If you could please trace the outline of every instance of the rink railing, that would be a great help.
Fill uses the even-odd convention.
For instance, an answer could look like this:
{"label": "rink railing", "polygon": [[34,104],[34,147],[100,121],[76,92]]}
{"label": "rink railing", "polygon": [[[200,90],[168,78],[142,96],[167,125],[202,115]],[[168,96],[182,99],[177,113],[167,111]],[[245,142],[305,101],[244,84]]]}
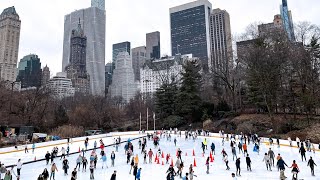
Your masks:
{"label": "rink railing", "polygon": [[[42,161],[43,161],[47,160],[44,158],[40,158],[42,159],[39,159],[31,161],[23,162],[23,165],[30,164]],[[140,134],[143,135],[135,138],[129,139],[132,141],[145,137],[147,137],[147,135]],[[69,153],[69,157],[71,155],[83,153],[78,151],[77,151],[75,152]],[[94,150],[97,149],[101,149],[98,147],[96,148],[90,148],[85,151],[88,151]],[[115,143],[107,145],[103,146],[106,147],[114,146],[117,144]],[[129,141],[127,140],[123,141],[122,140],[119,144],[127,143]],[[4,167],[9,168],[16,166],[17,165],[9,165]],[[128,134],[122,134],[120,135],[115,135],[118,136],[123,136]],[[63,155],[59,155],[54,158],[58,158],[62,156]],[[114,137],[112,136],[105,136],[104,134],[104,137]],[[132,135],[138,135],[136,134],[129,134]],[[73,142],[75,142],[74,140]],[[67,155],[66,156],[67,158]]]}

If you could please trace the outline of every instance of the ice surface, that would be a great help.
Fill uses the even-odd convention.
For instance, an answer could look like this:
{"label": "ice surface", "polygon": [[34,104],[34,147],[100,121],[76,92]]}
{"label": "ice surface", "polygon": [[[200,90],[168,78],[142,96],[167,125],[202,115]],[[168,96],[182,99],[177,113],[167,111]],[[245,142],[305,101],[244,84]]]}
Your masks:
{"label": "ice surface", "polygon": [[[183,174],[187,173],[190,163],[192,165],[195,157],[197,166],[194,169],[196,175],[198,176],[193,179],[204,180],[214,179],[223,180],[231,179],[231,173],[235,172],[235,161],[233,161],[229,142],[225,142],[223,147],[218,134],[211,134],[216,137],[199,137],[195,141],[177,137],[177,147],[175,147],[173,142],[174,134],[171,142],[163,138],[160,141],[160,148],[165,154],[170,153],[175,163],[176,158],[175,155],[178,147],[184,152],[182,157],[185,167],[183,170]],[[262,160],[265,152],[267,152],[270,146],[265,144],[260,145],[260,155],[253,151],[253,145],[251,142],[248,149],[252,162],[252,172],[247,172],[244,154],[238,154],[241,158],[241,177],[236,177],[240,180],[258,180],[262,179],[269,180],[279,180],[279,173],[276,167],[273,167],[271,172],[266,170],[265,164]],[[319,167],[315,166],[315,177],[311,176],[310,169],[307,165],[307,162],[302,162],[297,148],[293,147],[282,146],[279,148],[276,146],[271,146],[277,156],[279,152],[290,168],[293,160],[296,160],[300,170],[299,179],[310,180],[320,180],[320,167],[319,152],[314,153],[310,152],[306,152],[307,161],[311,155]],[[109,168],[101,169],[102,161],[98,160],[97,168],[94,173],[96,180],[109,180],[114,170],[117,170],[117,180],[127,180],[134,179],[134,176],[129,174],[130,166],[126,164],[126,157],[124,153],[124,145],[120,145],[119,152],[116,153],[115,167],[110,167],[110,153],[116,147],[106,147]],[[138,148],[138,141],[133,141],[134,149],[134,154],[139,154],[139,165],[142,169],[141,176],[141,180],[162,180],[166,179],[166,171],[170,165],[161,165],[165,159],[160,159],[160,164],[156,164],[153,157],[153,164],[143,164],[143,156]],[[29,153],[19,152],[0,154],[0,161],[6,165],[15,164],[19,158],[24,162],[35,159],[33,157],[44,158],[46,151],[51,151],[53,147],[45,147],[36,149],[33,155],[31,151],[31,145],[29,145]],[[22,166],[21,175],[21,180],[35,180],[45,167],[49,170],[51,166],[42,161],[35,163]],[[56,175],[56,180],[67,180],[71,179],[71,172],[76,165],[76,159],[79,154],[68,156],[70,169],[68,176],[64,176],[62,168],[62,161],[57,158],[55,160],[59,171]],[[210,173],[206,174],[205,160],[209,155],[209,151],[211,142],[215,142],[216,148],[215,162],[210,163]],[[71,153],[79,149],[84,147],[83,141],[75,142],[77,140],[82,140],[85,138],[77,138],[70,146]],[[229,165],[231,169],[227,171],[221,155],[222,148],[225,149],[229,156]],[[201,145],[203,138],[207,138],[208,142],[208,149],[203,158],[202,154]],[[78,180],[89,180],[89,170],[86,172],[78,171]],[[125,135],[121,136],[122,140],[129,138],[133,138],[141,136],[141,134],[131,132],[133,135]],[[107,144],[113,143],[115,137],[106,137],[102,139]],[[153,152],[157,153],[151,141],[147,141],[147,149],[152,148]],[[288,179],[292,179],[291,169],[286,168],[286,175]],[[2,148],[0,152],[6,152],[15,148]],[[89,140],[89,148],[93,146],[94,140]],[[88,160],[91,152],[87,152],[85,155]],[[103,136],[96,136],[99,147],[99,139]],[[193,148],[195,151],[196,157],[192,156]],[[42,146],[44,144],[36,144],[36,148]],[[60,150],[62,146],[67,147],[67,144],[59,145]],[[288,141],[280,141],[284,144],[288,144]],[[57,143],[58,142],[50,142],[45,145]],[[67,142],[65,140],[59,142]],[[294,146],[297,143],[293,142]],[[177,177],[174,179],[181,179]],[[25,147],[21,146],[20,149]],[[236,148],[238,153],[238,148]]]}

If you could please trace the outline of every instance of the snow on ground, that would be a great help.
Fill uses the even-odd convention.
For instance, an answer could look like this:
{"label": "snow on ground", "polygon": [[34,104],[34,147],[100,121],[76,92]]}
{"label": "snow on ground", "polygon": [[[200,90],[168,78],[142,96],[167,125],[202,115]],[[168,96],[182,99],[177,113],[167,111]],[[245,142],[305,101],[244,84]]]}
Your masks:
{"label": "snow on ground", "polygon": [[[193,168],[197,177],[193,179],[206,180],[213,179],[226,180],[231,179],[231,173],[235,172],[235,161],[233,161],[229,142],[226,142],[222,147],[221,138],[214,137],[198,137],[197,141],[189,140],[185,141],[184,137],[177,137],[177,147],[174,146],[173,140],[175,136],[172,136],[172,142],[168,141],[164,138],[160,140],[160,148],[165,154],[170,153],[173,157],[174,163],[176,159],[175,155],[178,147],[184,152],[182,157],[185,167],[183,170],[183,175],[187,172],[190,165],[196,159],[197,167]],[[252,172],[247,172],[245,160],[243,154],[237,155],[241,157],[241,177],[236,177],[240,180],[258,180],[262,179],[269,180],[279,180],[279,174],[276,167],[273,167],[271,172],[266,170],[265,164],[262,160],[265,152],[267,152],[270,146],[263,144],[260,147],[260,155],[253,151],[253,145],[251,142],[248,149],[252,162]],[[277,156],[279,152],[290,168],[293,160],[296,160],[300,170],[299,179],[310,180],[320,180],[320,164],[319,153],[306,152],[307,161],[311,155],[319,167],[315,167],[315,172],[316,176],[312,178],[307,162],[302,162],[297,148],[284,146],[279,147],[271,146]],[[102,161],[98,160],[97,168],[94,173],[96,180],[109,180],[114,170],[117,170],[117,180],[127,180],[134,179],[133,175],[129,175],[130,166],[126,164],[126,157],[124,153],[123,143],[119,148],[119,152],[116,153],[115,167],[110,167],[110,153],[115,150],[115,147],[106,147],[109,168],[101,169]],[[160,164],[156,164],[153,157],[153,164],[143,164],[143,156],[138,148],[138,141],[133,141],[134,149],[134,154],[139,154],[139,165],[142,169],[141,176],[141,180],[162,180],[166,179],[166,171],[170,165],[161,165],[165,159],[160,160]],[[16,163],[17,159],[21,158],[22,162],[32,160],[35,156],[43,158],[46,152],[52,150],[52,147],[36,149],[33,155],[29,149],[29,153],[19,152],[4,154],[0,154],[0,160],[7,165]],[[45,165],[44,161],[22,166],[21,175],[21,180],[35,180],[44,168],[50,169],[51,165]],[[55,160],[59,171],[56,175],[56,180],[67,180],[71,179],[71,172],[76,165],[77,154],[68,157],[70,167],[68,176],[64,176],[62,168],[62,161],[57,158]],[[210,166],[210,173],[206,174],[205,158],[209,156],[209,150],[211,142],[215,142],[216,150],[215,161]],[[229,165],[231,169],[228,172],[222,159],[221,151],[224,147],[229,156]],[[203,158],[201,151],[201,143],[204,138],[208,139],[208,149]],[[83,141],[70,144],[71,152],[77,151],[79,147],[84,148]],[[89,180],[89,170],[86,172],[78,171],[78,180]],[[136,135],[122,135],[122,140],[130,139],[142,136],[136,133]],[[151,141],[147,141],[147,150],[152,149],[155,154],[156,150]],[[113,143],[113,137],[106,137],[102,139],[107,144]],[[286,176],[291,180],[291,169],[286,168]],[[92,147],[94,140],[89,140],[89,147]],[[88,160],[91,152],[87,152],[85,155]],[[195,151],[196,157],[192,156],[193,148]],[[58,146],[60,150],[62,146],[66,147],[66,144]],[[97,141],[99,145],[99,139]]]}

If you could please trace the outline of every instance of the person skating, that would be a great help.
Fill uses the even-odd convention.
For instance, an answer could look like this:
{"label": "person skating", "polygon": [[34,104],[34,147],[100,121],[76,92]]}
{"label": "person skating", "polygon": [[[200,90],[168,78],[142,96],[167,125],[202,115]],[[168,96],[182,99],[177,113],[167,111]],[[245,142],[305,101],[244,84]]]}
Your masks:
{"label": "person skating", "polygon": [[134,167],[134,158],[132,158],[130,165],[131,166],[130,169],[129,174],[131,174],[131,172]]}
{"label": "person skating", "polygon": [[211,147],[211,151],[214,156],[215,154],[215,146],[214,142],[212,142]]}
{"label": "person skating", "polygon": [[301,143],[301,146],[299,150],[299,152],[301,155],[301,156],[302,162],[304,158],[306,162],[306,151],[303,145]]}
{"label": "person skating", "polygon": [[34,154],[35,147],[35,143],[33,143],[32,146],[32,153]]}
{"label": "person skating", "polygon": [[167,176],[167,180],[170,180],[175,178],[173,177],[177,174],[176,173],[173,166],[171,164],[170,166],[166,172],[167,174],[168,172]]}
{"label": "person skating", "polygon": [[108,168],[107,163],[107,157],[105,153],[104,153],[102,157],[101,156],[102,164],[102,168],[103,170],[105,164],[106,168]]}
{"label": "person skating", "polygon": [[188,177],[188,173],[186,173],[186,175],[181,179],[184,180],[188,180],[189,178]]}
{"label": "person skating", "polygon": [[64,175],[68,175],[69,163],[67,159],[65,157],[62,163],[63,169],[64,171]]}
{"label": "person skating", "polygon": [[269,155],[266,153],[265,154],[263,160],[265,162],[267,170],[273,171],[271,169],[271,164]]}
{"label": "person skating", "polygon": [[209,164],[210,160],[209,161],[210,158],[208,156],[205,164],[207,168],[207,169],[206,173],[209,174],[209,170],[210,162]]}
{"label": "person skating", "polygon": [[300,146],[300,140],[297,136],[296,139],[297,146],[299,149]]}
{"label": "person skating", "polygon": [[236,164],[236,174],[237,176],[241,176],[241,172],[240,163],[240,157],[238,157],[235,164]]}
{"label": "person skating", "polygon": [[177,141],[176,138],[174,138],[174,143],[176,148]]}
{"label": "person skating", "polygon": [[299,171],[298,165],[297,165],[295,160],[293,160],[293,163],[290,168],[292,168],[292,172],[293,174],[292,178],[293,180],[297,180],[298,179],[298,175]]}
{"label": "person skating", "polygon": [[82,160],[82,165],[83,165],[82,169],[83,167],[82,171],[83,173],[83,171],[86,172],[86,168],[88,163],[88,161],[86,157],[83,157]]}
{"label": "person skating", "polygon": [[94,179],[94,167],[95,169],[94,165],[94,161],[91,161],[90,164],[90,169],[89,167],[90,171],[90,180]]}
{"label": "person skating", "polygon": [[12,180],[12,175],[10,171],[8,170],[7,170],[4,177],[4,180]]}
{"label": "person skating", "polygon": [[54,159],[55,155],[54,151],[53,151],[50,156],[51,164],[53,164]]}
{"label": "person skating", "polygon": [[79,172],[80,170],[81,164],[83,160],[82,156],[80,154],[76,160],[76,169],[78,167]]}
{"label": "person skating", "polygon": [[252,171],[251,166],[252,161],[251,163],[251,157],[250,159],[249,154],[247,154],[246,159],[247,169],[248,171]]}
{"label": "person skating", "polygon": [[244,158],[246,154],[248,154],[247,148],[247,144],[245,142],[243,145],[244,156]]}
{"label": "person skating", "polygon": [[50,176],[50,180],[51,180],[51,178],[54,180],[55,180],[55,172],[57,171],[58,173],[58,170],[55,163],[53,163],[50,170],[51,170]]}
{"label": "person skating", "polygon": [[169,164],[170,156],[169,152],[166,156],[166,164]]}
{"label": "person skating", "polygon": [[71,176],[71,180],[76,180],[77,178],[77,171],[75,167],[74,170],[72,172]]}
{"label": "person skating", "polygon": [[135,179],[136,180],[137,176],[136,176],[138,171],[138,167],[136,166],[134,166],[133,171],[133,175]]}
{"label": "person skating", "polygon": [[49,163],[50,158],[50,154],[48,150],[45,156],[46,161],[46,165],[50,164]]}
{"label": "person skating", "polygon": [[[136,156],[134,158],[134,162],[135,166],[138,166],[139,160],[138,154],[136,154]],[[159,157],[160,157],[160,156],[159,155]]]}
{"label": "person skating", "polygon": [[309,166],[311,170],[311,175],[314,176],[315,176],[314,171],[314,166],[317,166],[311,156],[308,162],[307,166]]}
{"label": "person skating", "polygon": [[239,153],[240,155],[242,151],[243,154],[243,150],[242,147],[243,147],[240,141],[238,144]]}
{"label": "person skating", "polygon": [[226,166],[226,170],[230,170],[230,167],[228,165],[229,161],[228,160],[228,155],[224,155],[223,160],[224,161]]}
{"label": "person skating", "polygon": [[21,176],[21,170],[23,163],[22,164],[21,159],[19,159],[16,165],[17,167],[17,176],[19,180]]}
{"label": "person skating", "polygon": [[114,151],[113,150],[110,157],[111,161],[111,167],[114,167],[115,155]]}
{"label": "person skating", "polygon": [[280,148],[280,141],[278,137],[276,140],[278,148]]}
{"label": "person skating", "polygon": [[178,148],[177,155],[178,159],[183,160],[181,158],[182,152],[180,148]]}
{"label": "person skating", "polygon": [[205,152],[205,146],[203,142],[201,142],[201,145],[202,149],[204,155]]}
{"label": "person skating", "polygon": [[60,152],[62,153],[60,160],[63,158],[65,158],[66,151],[64,147],[63,146]]}
{"label": "person skating", "polygon": [[116,171],[114,171],[112,175],[110,180],[116,180]]}
{"label": "person skating", "polygon": [[189,179],[192,180],[193,180],[194,175],[195,177],[197,176],[195,175],[194,174],[193,166],[194,165],[190,164],[189,171]]}
{"label": "person skating", "polygon": [[28,145],[26,141],[25,148],[25,153],[28,153]]}
{"label": "person skating", "polygon": [[143,168],[139,168],[136,175],[136,180],[140,180],[141,174],[141,169]]}
{"label": "person skating", "polygon": [[150,165],[152,162],[153,153],[151,149],[150,149],[148,153],[149,161]]}
{"label": "person skating", "polygon": [[235,173],[232,173],[231,176],[232,176],[232,180],[237,180]]}
{"label": "person skating", "polygon": [[233,145],[232,150],[233,160],[233,162],[236,157],[237,159],[236,150],[234,146]]}
{"label": "person skating", "polygon": [[270,162],[273,167],[274,165],[274,161],[275,155],[272,149],[270,148],[269,147],[268,155],[270,158]]}
{"label": "person skating", "polygon": [[46,167],[42,173],[43,179],[46,180],[49,178],[49,173],[47,169]]}

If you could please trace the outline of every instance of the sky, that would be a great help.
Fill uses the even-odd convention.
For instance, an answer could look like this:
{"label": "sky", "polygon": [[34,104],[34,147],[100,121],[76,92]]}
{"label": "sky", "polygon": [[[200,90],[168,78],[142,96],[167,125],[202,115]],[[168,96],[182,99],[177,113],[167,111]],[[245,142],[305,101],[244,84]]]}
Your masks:
{"label": "sky", "polygon": [[[92,0],[0,0],[0,11],[8,7],[14,6],[21,19],[21,28],[19,52],[19,60],[24,56],[30,54],[37,54],[41,60],[42,66],[48,65],[51,71],[52,76],[61,71],[62,59],[64,20],[65,15],[79,9],[90,7]],[[130,41],[132,48],[145,45],[145,34],[154,31],[160,31],[161,35],[161,55],[171,55],[170,42],[169,8],[186,3],[194,1],[195,0],[106,0],[106,63],[112,61],[112,44],[126,41]],[[271,23],[274,15],[280,13],[280,8],[281,0],[209,0],[215,8],[225,9],[229,12],[231,20],[231,29],[234,36],[240,35],[250,23],[257,22]],[[320,0],[288,0],[288,5],[293,14],[293,21],[296,23],[300,21],[308,21],[314,24],[320,25],[319,11],[320,7]]]}

